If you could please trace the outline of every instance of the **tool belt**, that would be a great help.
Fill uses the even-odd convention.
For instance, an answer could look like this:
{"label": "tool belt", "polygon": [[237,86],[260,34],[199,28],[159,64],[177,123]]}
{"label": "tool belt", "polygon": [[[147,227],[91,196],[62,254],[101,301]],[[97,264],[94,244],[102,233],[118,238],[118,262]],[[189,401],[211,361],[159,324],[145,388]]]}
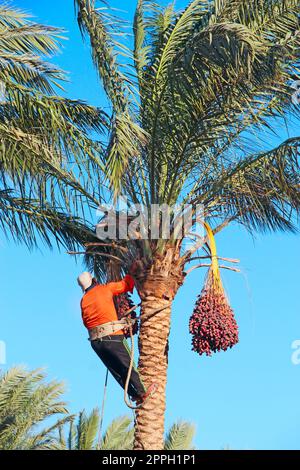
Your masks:
{"label": "tool belt", "polygon": [[132,325],[138,320],[136,319],[126,318],[118,320],[109,322],[108,322],[97,326],[88,330],[89,336],[89,340],[91,341],[97,339],[99,339],[105,336],[108,336],[114,333],[127,327],[131,324]]}

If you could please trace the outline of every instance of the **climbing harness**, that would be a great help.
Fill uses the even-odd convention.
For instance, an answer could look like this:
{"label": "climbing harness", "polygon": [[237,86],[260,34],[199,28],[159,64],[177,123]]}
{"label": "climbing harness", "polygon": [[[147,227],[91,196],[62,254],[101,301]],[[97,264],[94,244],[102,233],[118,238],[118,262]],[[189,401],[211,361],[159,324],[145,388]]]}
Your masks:
{"label": "climbing harness", "polygon": [[136,322],[136,319],[133,319],[125,318],[118,320],[109,322],[97,326],[88,330],[89,334],[89,339],[90,341],[103,338],[103,337],[111,335],[127,327],[130,321],[131,325]]}

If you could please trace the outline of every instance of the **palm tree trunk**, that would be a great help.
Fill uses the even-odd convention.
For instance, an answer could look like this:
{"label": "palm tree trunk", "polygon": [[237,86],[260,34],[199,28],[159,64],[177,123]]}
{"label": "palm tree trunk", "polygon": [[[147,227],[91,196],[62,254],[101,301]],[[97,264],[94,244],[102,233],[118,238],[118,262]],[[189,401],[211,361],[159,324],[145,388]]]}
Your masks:
{"label": "palm tree trunk", "polygon": [[[163,449],[164,433],[165,395],[165,391],[167,379],[168,351],[168,339],[170,328],[170,319],[171,309],[170,300],[162,299],[151,296],[145,298],[142,302],[142,313],[139,340],[139,370],[144,384],[147,389],[153,382],[157,383],[158,389],[152,396],[148,398],[143,406],[136,413],[136,420],[134,450],[156,450]],[[162,307],[162,311],[156,311]],[[155,313],[151,316],[152,312],[157,312]]]}
{"label": "palm tree trunk", "polygon": [[167,378],[168,354],[168,340],[170,328],[171,305],[178,289],[183,282],[184,277],[178,249],[177,250],[172,246],[167,246],[163,255],[156,255],[149,264],[144,260],[138,261],[135,276],[136,284],[142,302],[141,311],[141,321],[139,337],[139,372],[146,388],[154,382],[158,384],[158,389],[136,412],[135,440],[134,445],[134,450],[156,450],[163,449],[164,433],[165,393]]}

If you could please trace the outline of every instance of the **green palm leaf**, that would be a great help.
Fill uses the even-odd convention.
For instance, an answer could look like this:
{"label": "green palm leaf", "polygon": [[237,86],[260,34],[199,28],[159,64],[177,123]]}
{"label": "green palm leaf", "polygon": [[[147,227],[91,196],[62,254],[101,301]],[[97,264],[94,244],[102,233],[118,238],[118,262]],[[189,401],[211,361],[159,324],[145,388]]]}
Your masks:
{"label": "green palm leaf", "polygon": [[180,450],[190,450],[194,449],[193,442],[195,431],[195,427],[191,424],[187,422],[183,422],[179,421],[178,423],[174,423],[169,430],[166,437],[165,442],[164,449],[169,451]]}
{"label": "green palm leaf", "polygon": [[124,416],[114,420],[108,427],[102,439],[100,446],[101,450],[124,450],[132,448],[133,440],[133,432],[128,429],[131,423],[131,418]]}
{"label": "green palm leaf", "polygon": [[133,113],[133,84],[128,76],[121,72],[118,62],[118,54],[117,49],[121,47],[121,51],[126,54],[128,50],[118,42],[117,45],[111,30],[111,24],[120,26],[118,34],[122,36],[122,24],[120,20],[113,18],[106,12],[106,7],[96,9],[94,0],[76,0],[75,3],[78,9],[78,22],[82,33],[89,35],[92,51],[92,57],[106,93],[112,104],[113,116],[113,123],[106,155],[107,166],[106,167],[106,174],[111,182],[111,186],[115,194],[119,193],[121,189],[121,178],[130,160],[138,155],[141,149],[146,142],[147,138],[146,134],[135,119]]}
{"label": "green palm leaf", "polygon": [[41,429],[38,431],[34,430],[38,424],[43,424],[46,419],[60,415],[67,415],[66,403],[60,400],[65,388],[62,383],[54,381],[45,383],[45,374],[40,370],[34,370],[29,372],[25,369],[20,367],[15,367],[0,376],[0,445],[1,449],[44,449],[55,448],[58,444],[54,431],[60,426],[65,424],[70,418],[69,416],[60,419],[55,423],[50,426]]}
{"label": "green palm leaf", "polygon": [[[58,39],[62,39],[61,30],[31,22],[27,15],[5,4],[0,6],[0,82],[4,90],[0,110],[0,210],[2,215],[1,226],[6,234],[31,246],[35,244],[38,236],[51,246],[54,241],[74,247],[72,223],[76,225],[76,220],[85,220],[86,201],[97,207],[101,198],[102,189],[99,175],[97,190],[91,182],[91,178],[104,171],[103,155],[104,151],[100,142],[93,142],[88,135],[92,132],[104,134],[110,126],[110,119],[106,113],[78,100],[65,99],[55,94],[57,89],[65,79],[64,73],[44,60],[44,56],[50,56],[59,49]],[[77,217],[71,217],[71,213],[76,213]]]}
{"label": "green palm leaf", "polygon": [[77,450],[90,450],[96,447],[96,443],[97,435],[99,427],[99,413],[98,409],[94,409],[88,417],[84,411],[80,412],[78,420],[77,429],[77,442],[76,446]]}

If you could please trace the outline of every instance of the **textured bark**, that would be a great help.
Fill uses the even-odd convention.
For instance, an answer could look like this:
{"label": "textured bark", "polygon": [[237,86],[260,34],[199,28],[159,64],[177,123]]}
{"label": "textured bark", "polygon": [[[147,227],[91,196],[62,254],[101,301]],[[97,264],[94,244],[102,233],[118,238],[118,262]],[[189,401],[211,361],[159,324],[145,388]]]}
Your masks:
{"label": "textured bark", "polygon": [[156,450],[163,449],[164,431],[164,417],[166,405],[165,400],[165,391],[167,379],[168,351],[168,340],[170,328],[171,303],[179,287],[183,281],[182,269],[177,263],[177,258],[174,252],[170,248],[165,255],[157,258],[149,265],[140,266],[137,284],[142,303],[142,311],[139,338],[139,371],[146,388],[154,382],[158,383],[158,389],[155,394],[148,398],[141,408],[136,411],[135,442],[134,450]]}
{"label": "textured bark", "polygon": [[[135,445],[135,450],[140,450],[163,449],[165,401],[165,392],[167,377],[167,360],[168,350],[167,345],[170,328],[170,316],[171,308],[169,307],[154,315],[156,316],[141,323],[139,342],[139,371],[146,388],[155,381],[158,385],[158,389],[154,395],[147,399],[143,407],[136,412]],[[143,307],[143,313],[147,315],[159,307],[163,307],[169,305],[169,301],[154,298],[145,300]]]}

